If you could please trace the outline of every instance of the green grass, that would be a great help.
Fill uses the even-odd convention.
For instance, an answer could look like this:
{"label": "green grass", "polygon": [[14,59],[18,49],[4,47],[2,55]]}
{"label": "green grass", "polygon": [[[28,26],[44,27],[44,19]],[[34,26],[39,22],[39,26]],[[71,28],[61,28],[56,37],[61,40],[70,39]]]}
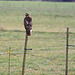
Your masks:
{"label": "green grass", "polygon": [[[36,2],[16,1],[0,1],[0,37],[0,75],[8,75],[8,70],[9,56],[7,52],[9,51],[9,47],[11,47],[11,64],[10,68],[11,72],[11,75],[21,75],[22,70],[23,56],[24,47],[25,31],[23,24],[23,20],[25,16],[24,16],[26,12],[30,13],[30,14],[33,19],[33,30],[32,35],[33,36],[29,37],[28,44],[27,48],[31,48],[34,50],[30,51],[27,51],[26,60],[26,64],[25,75],[65,75],[65,67],[66,61],[65,63],[66,52],[65,54],[66,48],[66,27],[70,27],[70,33],[69,40],[69,44],[75,45],[75,14],[75,3],[61,3],[55,2],[57,3],[49,2]],[[74,61],[75,63],[74,57],[75,59],[75,47],[69,47],[69,75],[74,75],[75,70],[74,65],[75,65]]]}

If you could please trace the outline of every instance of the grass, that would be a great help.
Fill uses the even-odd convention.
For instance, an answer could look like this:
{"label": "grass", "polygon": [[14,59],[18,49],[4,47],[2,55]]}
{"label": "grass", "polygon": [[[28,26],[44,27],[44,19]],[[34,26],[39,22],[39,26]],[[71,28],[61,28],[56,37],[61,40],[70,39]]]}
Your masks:
{"label": "grass", "polygon": [[[25,30],[23,25],[23,21],[25,13],[28,12],[32,16],[33,20],[33,30],[32,35],[33,36],[29,37],[28,44],[27,48],[31,48],[34,50],[30,51],[27,51],[26,60],[26,67],[25,71],[26,75],[65,75],[65,57],[66,39],[66,27],[70,27],[70,31],[69,42],[70,44],[75,45],[74,38],[75,38],[74,33],[75,35],[75,14],[74,16],[75,10],[75,3],[61,3],[55,2],[57,3],[49,2],[36,2],[16,1],[0,1],[0,37],[0,75],[8,75],[8,68],[9,56],[7,52],[9,51],[9,45],[11,48],[11,75],[21,75],[22,66],[23,58],[24,44],[25,34]],[[69,75],[74,75],[75,68],[74,67],[75,63],[74,65],[75,51],[75,47],[69,47]]]}

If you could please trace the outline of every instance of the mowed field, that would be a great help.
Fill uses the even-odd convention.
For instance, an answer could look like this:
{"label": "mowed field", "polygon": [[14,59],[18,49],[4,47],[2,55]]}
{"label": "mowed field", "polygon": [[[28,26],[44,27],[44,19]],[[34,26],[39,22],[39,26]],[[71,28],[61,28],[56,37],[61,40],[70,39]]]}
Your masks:
{"label": "mowed field", "polygon": [[[22,71],[23,58],[25,37],[25,31],[23,23],[23,20],[25,16],[25,13],[30,13],[30,14],[33,19],[33,31],[31,36],[27,38],[29,39],[28,40],[27,49],[32,48],[32,50],[28,50],[26,56],[25,74],[26,75],[65,75],[66,54],[66,28],[69,27],[69,44],[71,45],[75,45],[75,3],[70,3],[46,2],[37,2],[31,1],[33,2],[19,1],[0,1],[0,75],[8,75],[9,71],[9,57],[8,50],[9,52],[9,47],[11,48],[10,63],[10,71],[11,75],[21,75]],[[68,74],[71,75],[75,75],[75,48],[74,46],[70,46],[69,49]]]}

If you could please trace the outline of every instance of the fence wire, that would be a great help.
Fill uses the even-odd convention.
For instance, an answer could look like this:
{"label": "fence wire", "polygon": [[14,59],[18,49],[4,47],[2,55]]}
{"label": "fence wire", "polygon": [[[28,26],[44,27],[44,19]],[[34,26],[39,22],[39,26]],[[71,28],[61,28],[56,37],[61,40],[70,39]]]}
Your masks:
{"label": "fence wire", "polygon": [[[65,60],[66,56],[66,32],[36,32],[38,33],[33,32],[31,37],[28,37],[28,42],[27,49],[32,48],[32,50],[28,50],[26,56],[27,54],[26,59],[26,63],[25,67],[26,67],[25,71],[25,75],[65,75],[65,71],[66,59]],[[9,73],[9,55],[8,50],[9,52],[9,47],[11,47],[10,60],[10,74],[13,75],[21,75],[22,71],[23,56],[24,50],[24,39],[25,33],[23,32],[11,32],[11,35],[10,32],[5,32],[1,31],[0,40],[0,75],[8,75]],[[69,75],[74,75],[75,71],[75,66],[74,68],[75,63],[75,59],[74,61],[75,55],[75,47],[71,46],[69,46],[69,67],[68,71]],[[71,33],[69,30],[69,45],[75,45],[75,32],[72,31]],[[18,34],[20,35],[17,35]]]}

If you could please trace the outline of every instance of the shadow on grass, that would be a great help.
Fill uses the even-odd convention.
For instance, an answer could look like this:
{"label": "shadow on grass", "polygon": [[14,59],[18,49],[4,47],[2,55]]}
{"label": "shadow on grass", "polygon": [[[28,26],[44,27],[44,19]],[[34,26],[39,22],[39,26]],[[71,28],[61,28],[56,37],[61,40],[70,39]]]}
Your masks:
{"label": "shadow on grass", "polygon": [[[33,34],[59,34],[60,32],[51,32],[41,31],[33,31]],[[0,32],[18,32],[25,33],[27,31],[23,30],[0,30]],[[63,33],[65,32],[61,32],[62,33]]]}
{"label": "shadow on grass", "polygon": [[0,32],[24,32],[26,31],[20,30],[0,30]]}

